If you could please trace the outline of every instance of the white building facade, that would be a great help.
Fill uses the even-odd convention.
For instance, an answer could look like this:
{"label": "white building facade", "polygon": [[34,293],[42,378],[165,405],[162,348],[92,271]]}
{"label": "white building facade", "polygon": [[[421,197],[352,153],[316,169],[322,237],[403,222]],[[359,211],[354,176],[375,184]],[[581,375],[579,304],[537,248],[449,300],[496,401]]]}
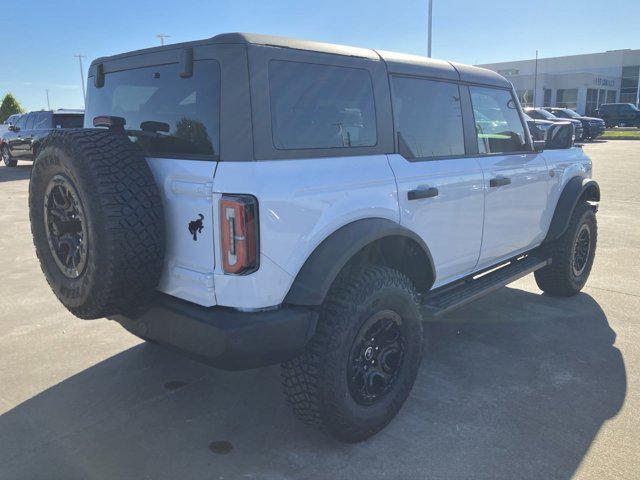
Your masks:
{"label": "white building facade", "polygon": [[592,115],[597,107],[603,103],[631,103],[638,105],[640,90],[640,49],[626,49],[598,53],[538,59],[536,76],[536,63],[534,59],[478,65],[497,72],[509,79],[514,86],[523,106],[554,106],[571,108],[582,114]]}

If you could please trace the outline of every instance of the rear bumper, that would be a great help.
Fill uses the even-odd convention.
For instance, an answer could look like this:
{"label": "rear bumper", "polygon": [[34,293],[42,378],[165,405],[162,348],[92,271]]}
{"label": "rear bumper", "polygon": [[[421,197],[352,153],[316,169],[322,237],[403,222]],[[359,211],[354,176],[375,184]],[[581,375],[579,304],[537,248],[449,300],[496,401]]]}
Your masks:
{"label": "rear bumper", "polygon": [[245,312],[219,307],[203,307],[159,293],[149,308],[142,313],[130,316],[118,315],[110,317],[132,333],[138,336],[172,348],[197,360],[222,369],[237,370],[254,368],[282,362],[301,353],[315,331],[318,313],[313,309],[301,307],[284,307],[274,310],[255,312]]}

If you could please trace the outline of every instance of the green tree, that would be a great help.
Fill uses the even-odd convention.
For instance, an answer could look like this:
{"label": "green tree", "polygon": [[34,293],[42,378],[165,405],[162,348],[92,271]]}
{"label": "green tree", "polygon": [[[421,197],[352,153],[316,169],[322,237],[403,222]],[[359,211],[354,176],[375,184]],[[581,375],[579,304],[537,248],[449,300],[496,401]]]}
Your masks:
{"label": "green tree", "polygon": [[4,97],[0,106],[0,123],[4,122],[9,116],[15,114],[24,112],[23,108],[11,93],[7,93]]}

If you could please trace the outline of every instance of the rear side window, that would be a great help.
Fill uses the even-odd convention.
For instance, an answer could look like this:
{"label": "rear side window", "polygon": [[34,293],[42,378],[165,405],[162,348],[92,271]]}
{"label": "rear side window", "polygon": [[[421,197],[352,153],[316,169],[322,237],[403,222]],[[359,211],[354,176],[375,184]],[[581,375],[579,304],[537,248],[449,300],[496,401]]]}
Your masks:
{"label": "rear side window", "polygon": [[82,128],[84,120],[84,117],[81,115],[53,115],[53,128],[69,129],[70,128]]}
{"label": "rear side window", "polygon": [[219,151],[220,97],[220,67],[216,60],[200,60],[194,62],[193,76],[185,78],[179,77],[182,70],[178,64],[174,64],[146,67],[110,73],[106,73],[104,86],[100,88],[90,85],[85,116],[85,125],[92,126],[93,118],[100,115],[122,116],[126,121],[125,128],[133,141],[139,145],[148,155],[205,158],[218,158]]}
{"label": "rear side window", "polygon": [[372,81],[368,71],[362,69],[276,60],[269,62],[269,84],[273,142],[276,149],[312,149],[374,146],[377,142],[376,119]]}
{"label": "rear side window", "polygon": [[475,120],[479,153],[504,153],[524,151],[526,148],[526,144],[524,128],[517,109],[517,105],[510,91],[498,89],[481,87],[470,87],[471,98]]}
{"label": "rear side window", "polygon": [[433,157],[461,155],[465,154],[462,114],[459,89],[458,85],[449,83],[421,79],[401,77],[393,77],[393,101],[394,117],[396,124],[396,131],[413,157]]}

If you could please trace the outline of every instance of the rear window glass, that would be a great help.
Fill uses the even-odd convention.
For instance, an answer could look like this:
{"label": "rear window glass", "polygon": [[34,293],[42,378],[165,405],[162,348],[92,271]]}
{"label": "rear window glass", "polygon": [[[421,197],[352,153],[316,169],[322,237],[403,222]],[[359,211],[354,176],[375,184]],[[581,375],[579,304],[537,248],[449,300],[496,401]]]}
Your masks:
{"label": "rear window glass", "polygon": [[218,62],[214,60],[194,61],[193,76],[186,78],[179,77],[182,70],[178,64],[147,67],[105,74],[105,85],[100,89],[90,84],[84,125],[91,127],[96,116],[107,115],[122,117],[126,120],[125,128],[131,139],[141,147],[148,155],[217,158],[219,150],[220,96],[220,71]]}
{"label": "rear window glass", "polygon": [[84,116],[80,115],[53,115],[53,128],[60,128],[64,129],[73,128],[82,128],[84,120]]}
{"label": "rear window glass", "polygon": [[269,84],[273,140],[275,148],[282,149],[342,148],[372,146],[377,143],[376,120],[373,89],[369,72],[362,69],[274,60],[269,63]]}

